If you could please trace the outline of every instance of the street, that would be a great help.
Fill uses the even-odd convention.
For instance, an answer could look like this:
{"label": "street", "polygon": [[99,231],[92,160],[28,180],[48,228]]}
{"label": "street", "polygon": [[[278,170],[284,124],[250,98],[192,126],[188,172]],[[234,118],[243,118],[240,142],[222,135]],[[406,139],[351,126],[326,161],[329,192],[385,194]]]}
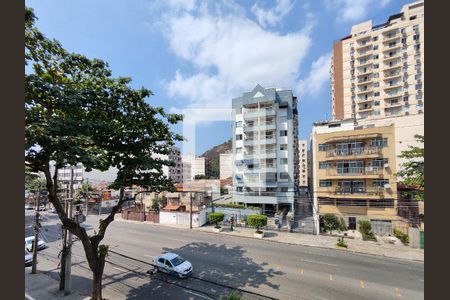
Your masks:
{"label": "street", "polygon": [[[424,263],[357,254],[342,251],[278,243],[267,241],[215,234],[168,227],[160,225],[130,223],[122,221],[114,221],[107,230],[103,244],[109,245],[110,254],[107,258],[103,280],[104,288],[103,297],[110,299],[217,299],[238,288],[246,299],[424,299]],[[58,254],[61,249],[61,231],[57,215],[43,211],[42,236],[50,247],[38,253],[38,271],[50,266],[52,277],[58,278]],[[153,256],[158,255],[163,251],[169,251],[177,253],[192,263],[194,268],[194,274],[185,280],[162,274],[149,275],[145,273],[151,268],[148,264]],[[72,289],[86,295],[90,294],[91,274],[80,242],[75,242],[73,248]],[[33,235],[34,211],[25,211],[25,236]],[[99,216],[88,216],[84,225],[90,232],[98,228]]]}

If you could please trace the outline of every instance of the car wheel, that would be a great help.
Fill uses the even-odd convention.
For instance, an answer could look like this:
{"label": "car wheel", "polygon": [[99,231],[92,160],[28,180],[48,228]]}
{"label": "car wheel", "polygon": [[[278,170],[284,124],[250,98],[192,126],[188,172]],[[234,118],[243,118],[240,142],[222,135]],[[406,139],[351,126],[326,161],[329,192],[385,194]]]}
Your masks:
{"label": "car wheel", "polygon": [[161,269],[158,267],[156,267],[156,271],[159,272],[161,272]]}
{"label": "car wheel", "polygon": [[178,276],[181,280],[183,277],[184,276],[180,273],[178,273]]}

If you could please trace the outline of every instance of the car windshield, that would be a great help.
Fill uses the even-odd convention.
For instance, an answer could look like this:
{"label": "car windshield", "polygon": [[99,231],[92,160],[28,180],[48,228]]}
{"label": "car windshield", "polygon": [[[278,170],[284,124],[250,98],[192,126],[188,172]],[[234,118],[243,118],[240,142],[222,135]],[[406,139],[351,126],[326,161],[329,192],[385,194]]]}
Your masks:
{"label": "car windshield", "polygon": [[25,252],[25,256],[29,254],[29,253],[26,249]]}
{"label": "car windshield", "polygon": [[186,261],[182,258],[183,257],[178,256],[176,257],[175,258],[171,260],[171,262],[173,266],[177,266],[183,263],[184,262]]}

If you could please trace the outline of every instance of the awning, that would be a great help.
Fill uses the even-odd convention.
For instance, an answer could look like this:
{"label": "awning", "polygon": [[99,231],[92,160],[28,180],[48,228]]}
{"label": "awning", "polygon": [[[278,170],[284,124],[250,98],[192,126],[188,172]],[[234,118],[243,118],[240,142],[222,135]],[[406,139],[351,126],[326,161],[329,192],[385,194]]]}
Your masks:
{"label": "awning", "polygon": [[382,136],[382,134],[364,134],[362,135],[355,135],[339,137],[333,137],[326,139],[327,142],[334,141],[348,141],[362,139],[366,139],[378,137]]}

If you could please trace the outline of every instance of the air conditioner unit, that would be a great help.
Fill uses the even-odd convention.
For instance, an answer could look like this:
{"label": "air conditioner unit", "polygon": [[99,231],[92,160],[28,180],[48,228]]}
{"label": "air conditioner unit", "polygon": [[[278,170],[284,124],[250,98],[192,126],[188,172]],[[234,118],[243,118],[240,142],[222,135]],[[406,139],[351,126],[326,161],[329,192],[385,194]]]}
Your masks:
{"label": "air conditioner unit", "polygon": [[367,171],[373,171],[373,167],[372,166],[368,166],[370,167],[367,167]]}
{"label": "air conditioner unit", "polygon": [[386,168],[390,166],[388,165],[390,164],[386,163],[384,164],[384,168]]}
{"label": "air conditioner unit", "polygon": [[391,188],[390,184],[388,184],[390,183],[386,184],[385,183],[384,188],[388,189]]}

